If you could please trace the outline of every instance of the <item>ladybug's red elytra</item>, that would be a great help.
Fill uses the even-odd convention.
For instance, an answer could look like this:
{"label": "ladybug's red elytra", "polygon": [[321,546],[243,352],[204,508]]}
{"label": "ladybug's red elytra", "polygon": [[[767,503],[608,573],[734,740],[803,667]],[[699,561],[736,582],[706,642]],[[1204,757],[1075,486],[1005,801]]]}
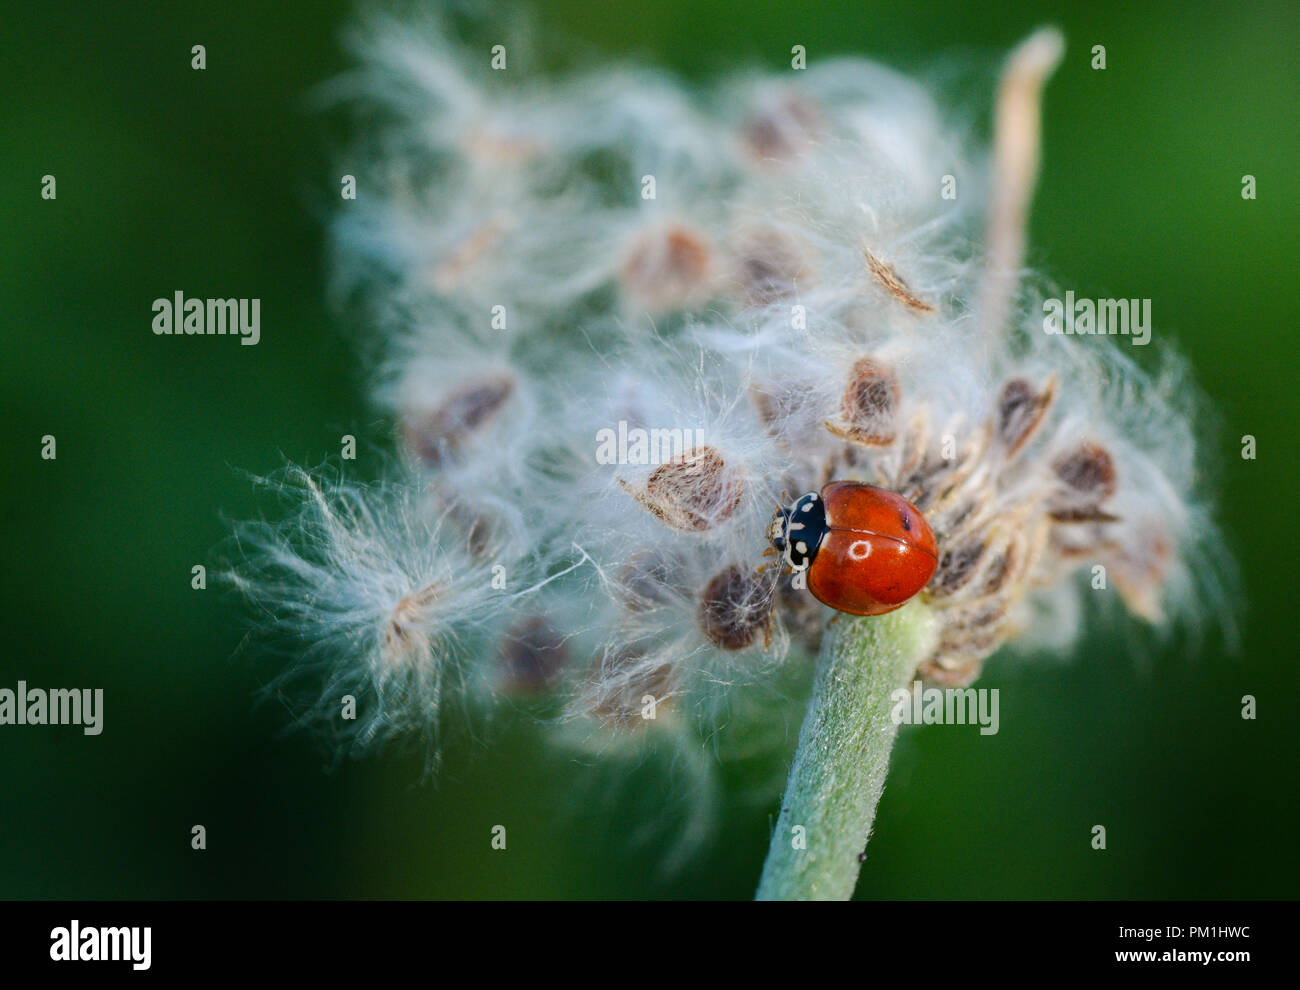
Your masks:
{"label": "ladybug's red elytra", "polygon": [[809,492],[777,511],[767,533],[770,542],[794,575],[792,585],[809,590],[823,604],[853,615],[879,615],[898,608],[927,585],[938,564],[936,537],[918,509],[899,494],[860,482],[838,481],[827,484],[820,492]]}

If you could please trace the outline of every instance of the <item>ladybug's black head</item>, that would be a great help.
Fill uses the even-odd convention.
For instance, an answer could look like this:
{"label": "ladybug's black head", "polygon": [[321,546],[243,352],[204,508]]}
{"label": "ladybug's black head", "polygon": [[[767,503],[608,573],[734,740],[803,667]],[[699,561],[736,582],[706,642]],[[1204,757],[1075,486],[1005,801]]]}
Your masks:
{"label": "ladybug's black head", "polygon": [[791,506],[780,508],[775,515],[768,531],[768,539],[791,570],[797,572],[808,568],[827,532],[823,501],[818,493],[811,492],[800,496]]}

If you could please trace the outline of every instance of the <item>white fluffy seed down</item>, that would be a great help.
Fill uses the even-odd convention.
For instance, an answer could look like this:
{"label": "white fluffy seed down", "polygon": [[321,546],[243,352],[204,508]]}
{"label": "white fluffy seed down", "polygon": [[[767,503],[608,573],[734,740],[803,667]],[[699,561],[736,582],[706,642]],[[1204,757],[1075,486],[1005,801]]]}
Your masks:
{"label": "white fluffy seed down", "polygon": [[[1085,618],[1114,613],[1115,595],[1139,619],[1159,627],[1219,611],[1224,572],[1199,472],[1193,389],[1180,362],[1166,351],[1155,372],[1133,362],[1126,340],[1044,334],[1038,283],[1015,272],[1005,322],[982,327],[978,301],[990,282],[981,244],[998,165],[920,84],[861,58],[814,62],[805,70],[738,78],[701,93],[650,70],[598,69],[556,81],[535,74],[525,49],[507,47],[507,69],[493,70],[486,45],[461,45],[442,23],[371,19],[354,36],[360,67],[328,93],[367,126],[344,159],[361,192],[340,208],[334,229],[335,287],[378,332],[377,393],[411,472],[373,491],[302,478],[307,504],[299,523],[262,531],[239,580],[250,596],[307,642],[306,658],[327,660],[326,709],[344,685],[359,683],[375,698],[360,737],[433,725],[452,685],[560,692],[563,736],[608,739],[670,724],[723,745],[755,698],[806,676],[830,611],[771,572],[754,575],[777,502],[837,479],[862,479],[903,493],[924,512],[937,536],[941,565],[923,595],[943,623],[939,646],[919,670],[941,684],[966,684],[1008,639],[1067,652]],[[1094,567],[1106,567],[1106,590],[1093,590]]]}

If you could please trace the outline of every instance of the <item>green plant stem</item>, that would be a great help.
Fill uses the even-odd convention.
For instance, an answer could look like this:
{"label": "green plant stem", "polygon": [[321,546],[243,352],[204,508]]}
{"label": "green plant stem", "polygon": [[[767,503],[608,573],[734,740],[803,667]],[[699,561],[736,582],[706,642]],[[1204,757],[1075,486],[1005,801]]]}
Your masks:
{"label": "green plant stem", "polygon": [[802,726],[781,809],[756,897],[760,900],[846,900],[853,894],[860,868],[859,856],[865,849],[888,770],[890,754],[898,728],[891,717],[892,692],[909,685],[918,664],[934,646],[934,621],[927,607],[915,600],[884,616],[857,618],[842,614],[831,623],[823,639],[811,701]]}

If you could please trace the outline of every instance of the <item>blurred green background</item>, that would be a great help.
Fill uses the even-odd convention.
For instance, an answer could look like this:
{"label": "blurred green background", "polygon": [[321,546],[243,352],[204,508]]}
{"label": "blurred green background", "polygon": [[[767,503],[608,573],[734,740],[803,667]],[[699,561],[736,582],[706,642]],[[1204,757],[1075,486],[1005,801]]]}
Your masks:
{"label": "blurred green background", "polygon": [[[750,897],[759,873],[774,807],[727,806],[716,838],[674,875],[656,869],[660,847],[622,842],[637,813],[658,803],[652,774],[623,808],[593,803],[579,773],[557,775],[526,724],[452,736],[438,785],[419,784],[419,759],[392,752],[337,767],[273,705],[256,706],[257,664],[237,652],[245,627],[239,604],[218,588],[192,592],[189,574],[228,534],[223,519],[275,512],[240,475],[336,455],[340,433],[381,436],[344,323],[325,310],[321,203],[337,189],[324,126],[305,105],[305,93],[346,66],[337,38],[352,12],[350,3],[31,4],[4,1],[0,24],[0,166],[4,560],[0,590],[5,629],[0,685],[103,686],[106,730],[95,738],[71,728],[0,727],[0,898],[368,897]],[[1300,219],[1300,9],[1296,5],[913,3],[666,0],[642,5],[566,0],[539,6],[537,21],[559,46],[633,55],[701,79],[738,63],[782,69],[797,42],[811,57],[862,52],[909,71],[970,51],[986,65],[1040,22],[1060,23],[1072,47],[1046,98],[1045,165],[1032,226],[1033,263],[1080,292],[1152,297],[1158,339],[1177,338],[1221,412],[1222,516],[1243,572],[1244,651],[1157,651],[1145,671],[1107,640],[1089,639],[1075,663],[994,664],[983,686],[1001,688],[1002,732],[993,738],[939,727],[907,732],[900,744],[857,896],[887,898],[1274,898],[1300,895],[1297,819],[1297,688],[1294,616],[1297,223]],[[179,287],[194,295],[261,297],[262,343],[157,338],[149,331],[151,301]],[[488,828],[508,825],[509,851],[490,851]],[[1259,720],[1240,719],[1241,695],[1259,698]],[[207,45],[207,71],[190,70],[191,45]],[[190,851],[190,827],[207,826],[208,850]],[[58,461],[39,459],[42,435],[57,436]],[[1089,848],[1092,825],[1108,826],[1108,850]],[[1092,44],[1107,46],[1106,71],[1088,68]],[[1244,433],[1258,437],[1258,460],[1239,458]],[[57,201],[38,195],[44,173],[58,177]],[[1241,200],[1244,173],[1257,176],[1258,200]],[[960,94],[970,107],[987,102],[988,91]]]}

